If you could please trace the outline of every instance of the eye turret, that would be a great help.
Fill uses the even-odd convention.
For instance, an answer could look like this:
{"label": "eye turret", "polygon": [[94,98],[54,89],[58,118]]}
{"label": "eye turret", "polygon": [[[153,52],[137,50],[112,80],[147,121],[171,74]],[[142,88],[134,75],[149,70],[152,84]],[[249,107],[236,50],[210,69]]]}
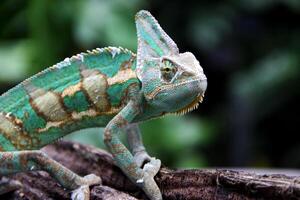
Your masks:
{"label": "eye turret", "polygon": [[170,61],[168,60],[163,60],[161,66],[161,76],[165,81],[170,82],[175,76],[177,71],[177,67]]}

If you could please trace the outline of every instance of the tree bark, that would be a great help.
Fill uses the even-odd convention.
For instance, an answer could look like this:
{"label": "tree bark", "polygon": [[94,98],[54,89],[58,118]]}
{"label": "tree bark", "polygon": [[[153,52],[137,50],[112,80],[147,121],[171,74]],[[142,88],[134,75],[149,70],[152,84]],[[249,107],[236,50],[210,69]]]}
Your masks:
{"label": "tree bark", "polygon": [[[259,175],[242,172],[226,170],[171,170],[163,166],[155,179],[162,192],[164,200],[183,199],[187,200],[198,199],[261,199],[300,199],[300,178],[283,175]],[[123,174],[118,167],[115,166],[111,155],[105,151],[81,144],[64,141],[48,146],[43,149],[48,155],[73,171],[81,175],[85,175],[93,173],[101,177],[103,182],[103,186],[95,186],[91,187],[91,199],[104,200],[122,199],[126,200],[147,199],[141,190],[129,181]],[[19,189],[0,196],[0,199],[15,199],[13,200],[38,199],[48,200],[53,199],[70,199],[70,191],[64,189],[51,177],[45,172],[35,172],[19,173],[8,177],[21,182],[24,185]]]}

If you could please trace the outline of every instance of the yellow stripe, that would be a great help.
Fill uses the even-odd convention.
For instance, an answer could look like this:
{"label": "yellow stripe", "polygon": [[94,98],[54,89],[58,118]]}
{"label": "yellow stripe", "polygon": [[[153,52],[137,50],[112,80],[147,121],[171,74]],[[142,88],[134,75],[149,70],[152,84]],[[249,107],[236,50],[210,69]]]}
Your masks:
{"label": "yellow stripe", "polygon": [[122,83],[125,82],[130,79],[135,78],[137,77],[135,71],[130,68],[126,68],[126,69],[119,70],[117,74],[116,75],[112,77],[107,79],[108,85],[110,85],[110,86],[118,83]]}

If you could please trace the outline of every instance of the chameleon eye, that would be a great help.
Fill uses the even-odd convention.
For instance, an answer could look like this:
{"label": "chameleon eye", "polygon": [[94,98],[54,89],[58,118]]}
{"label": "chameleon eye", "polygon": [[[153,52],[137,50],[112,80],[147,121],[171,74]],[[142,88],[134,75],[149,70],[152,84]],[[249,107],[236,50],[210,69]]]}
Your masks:
{"label": "chameleon eye", "polygon": [[164,67],[162,70],[166,73],[169,73],[173,70],[169,67]]}
{"label": "chameleon eye", "polygon": [[161,74],[163,79],[168,82],[172,80],[172,79],[175,75],[177,70],[176,66],[171,62],[167,60],[164,60],[162,64],[161,70]]}

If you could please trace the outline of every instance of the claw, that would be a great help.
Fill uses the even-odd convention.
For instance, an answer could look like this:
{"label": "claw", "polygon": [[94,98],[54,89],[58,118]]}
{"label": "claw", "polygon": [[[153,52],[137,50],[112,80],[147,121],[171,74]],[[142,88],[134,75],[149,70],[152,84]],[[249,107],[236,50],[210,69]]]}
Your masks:
{"label": "claw", "polygon": [[89,186],[96,185],[96,184],[100,184],[102,183],[101,178],[93,174],[89,174],[80,179],[79,180],[76,184],[80,187],[74,190],[73,191],[71,197],[72,200],[89,200],[90,198],[90,191]]}
{"label": "claw", "polygon": [[100,184],[102,184],[101,178],[93,174],[88,174],[90,175],[87,175],[77,181],[76,184],[79,186],[86,185],[90,186]]}
{"label": "claw", "polygon": [[71,199],[74,200],[89,200],[90,198],[90,190],[88,185],[85,185],[81,186],[77,189],[72,192]]}
{"label": "claw", "polygon": [[[162,200],[162,196],[159,188],[154,180],[154,177],[158,172],[161,166],[161,161],[158,159],[149,156],[146,151],[142,151],[135,154],[134,159],[134,160],[138,166],[142,168],[144,173],[143,177],[137,180],[136,179],[136,184],[143,189],[145,193],[146,193],[150,200]],[[146,163],[144,166],[142,165]]]}
{"label": "claw", "polygon": [[151,158],[150,160],[151,161],[146,164],[145,165],[143,169],[148,175],[149,173],[149,176],[154,177],[158,172],[161,166],[161,162],[160,160],[155,158]]}
{"label": "claw", "polygon": [[161,161],[160,160],[155,158],[151,158],[150,161],[151,162],[146,163],[143,168],[144,174],[143,179],[141,179],[137,180],[137,184],[140,185],[149,198],[149,199],[154,200],[162,200],[162,196],[159,188],[154,180],[154,176],[158,173],[159,170],[161,165]]}

